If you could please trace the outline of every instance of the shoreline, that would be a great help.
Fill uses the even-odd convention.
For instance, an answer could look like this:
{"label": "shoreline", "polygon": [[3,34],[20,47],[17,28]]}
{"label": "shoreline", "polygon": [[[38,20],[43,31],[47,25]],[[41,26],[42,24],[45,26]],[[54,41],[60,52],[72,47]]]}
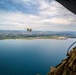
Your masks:
{"label": "shoreline", "polygon": [[28,40],[41,39],[51,39],[62,40],[66,40],[70,38],[65,38],[53,37],[29,37],[27,38],[14,38],[16,39],[12,38],[8,38],[0,39],[1,40]]}
{"label": "shoreline", "polygon": [[50,39],[59,40],[65,40],[72,39],[76,38],[76,37],[69,37],[57,36],[50,36],[52,37],[45,36],[47,37],[43,36],[41,37],[31,37],[19,38],[4,38],[0,39],[1,40],[30,40],[43,39],[48,39],[52,40]]}

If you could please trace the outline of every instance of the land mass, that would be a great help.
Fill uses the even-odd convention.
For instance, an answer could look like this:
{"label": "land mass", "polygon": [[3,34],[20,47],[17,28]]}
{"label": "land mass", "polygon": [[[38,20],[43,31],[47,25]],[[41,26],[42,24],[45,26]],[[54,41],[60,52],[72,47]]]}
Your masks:
{"label": "land mass", "polygon": [[27,31],[23,31],[9,30],[0,30],[0,40],[7,39],[56,39],[65,40],[69,38],[76,38],[76,31],[30,31],[32,32]]}

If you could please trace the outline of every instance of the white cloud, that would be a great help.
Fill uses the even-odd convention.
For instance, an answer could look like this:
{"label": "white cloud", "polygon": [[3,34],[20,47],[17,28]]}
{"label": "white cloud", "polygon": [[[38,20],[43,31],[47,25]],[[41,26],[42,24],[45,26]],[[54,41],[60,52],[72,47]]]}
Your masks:
{"label": "white cloud", "polygon": [[[39,13],[39,15],[30,14],[26,14],[18,12],[13,12],[9,13],[11,12],[0,11],[0,29],[10,29],[23,30],[28,27],[34,28],[32,29],[34,30],[57,30],[55,29],[62,30],[67,30],[65,29],[69,30],[70,29],[65,27],[69,26],[76,25],[76,16],[69,11],[60,4],[55,1],[52,0],[49,4],[46,0],[37,0],[37,2],[34,0],[35,1],[31,0],[20,0],[20,1],[25,3],[28,2],[26,3],[30,2],[37,3],[38,1],[40,10]],[[74,29],[72,28],[71,28],[72,30]],[[75,30],[75,26],[74,27]],[[16,1],[17,3],[17,0]]]}
{"label": "white cloud", "polygon": [[33,4],[37,4],[38,2],[38,0],[13,0],[14,2],[19,3],[21,2],[22,3],[29,5]]}
{"label": "white cloud", "polygon": [[51,22],[55,24],[67,25],[69,25],[71,22],[66,19],[62,18],[54,18],[50,20],[52,21]]}
{"label": "white cloud", "polygon": [[[0,20],[0,25],[3,27],[7,27],[8,30],[10,26],[12,30],[14,27],[18,27],[20,30],[19,26],[22,27],[24,28],[22,29],[28,28],[26,27],[37,28],[43,26],[41,24],[44,22],[40,21],[43,19],[39,16],[31,15],[32,14],[29,15],[21,13],[8,13],[4,12],[6,13],[0,13],[0,17],[1,15],[0,19],[1,21]],[[11,14],[12,14],[12,15],[11,16]],[[12,26],[13,26],[13,27],[12,28]]]}
{"label": "white cloud", "polygon": [[52,0],[50,3],[48,3],[43,0],[44,1],[40,1],[40,12],[39,12],[42,17],[47,18],[49,19],[45,20],[46,21],[50,22],[51,23],[56,24],[59,25],[57,24],[66,25],[72,25],[73,23],[76,24],[76,15],[75,15],[65,8],[60,4],[57,2]]}

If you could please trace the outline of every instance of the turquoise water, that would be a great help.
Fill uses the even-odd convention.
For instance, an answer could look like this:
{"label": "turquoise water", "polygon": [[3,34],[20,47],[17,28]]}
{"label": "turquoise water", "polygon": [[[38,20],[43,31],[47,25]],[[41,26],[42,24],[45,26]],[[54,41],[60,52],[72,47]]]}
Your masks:
{"label": "turquoise water", "polygon": [[50,68],[50,66],[55,66],[61,62],[61,60],[65,58],[66,57],[66,53],[68,48],[76,39],[59,40],[49,39],[37,39],[35,40],[0,40],[0,75],[34,75],[38,74],[42,75],[46,75]]}

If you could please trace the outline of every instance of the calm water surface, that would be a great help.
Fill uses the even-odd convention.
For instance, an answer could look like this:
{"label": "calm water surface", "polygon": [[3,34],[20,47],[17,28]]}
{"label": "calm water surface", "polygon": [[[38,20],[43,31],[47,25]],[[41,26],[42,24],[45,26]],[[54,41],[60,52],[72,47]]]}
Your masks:
{"label": "calm water surface", "polygon": [[55,66],[61,62],[61,60],[65,58],[66,57],[66,53],[68,48],[76,39],[59,40],[47,39],[39,39],[37,40],[0,40],[0,75],[34,75],[38,74],[42,75],[46,75],[50,68],[50,66],[53,66],[51,65]]}

